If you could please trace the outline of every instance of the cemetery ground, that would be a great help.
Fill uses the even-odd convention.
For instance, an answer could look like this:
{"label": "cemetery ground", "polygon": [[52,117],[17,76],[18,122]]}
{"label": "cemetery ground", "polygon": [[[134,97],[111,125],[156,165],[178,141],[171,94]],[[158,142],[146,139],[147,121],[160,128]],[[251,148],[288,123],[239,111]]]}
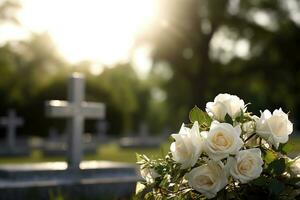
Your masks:
{"label": "cemetery ground", "polygon": [[[169,149],[170,143],[166,142],[161,145],[160,148],[136,148],[124,149],[120,148],[117,143],[112,142],[112,143],[103,144],[97,148],[97,154],[85,155],[83,160],[103,160],[123,162],[132,163],[136,163],[136,153],[142,154],[146,154],[148,156],[152,158],[158,158],[163,156]],[[37,162],[60,161],[65,161],[65,156],[52,156],[48,157],[44,156],[40,150],[33,150],[30,156],[28,157],[23,156],[19,157],[14,157],[0,158],[0,164],[17,163],[33,163]],[[300,139],[299,141],[299,151],[300,149]]]}

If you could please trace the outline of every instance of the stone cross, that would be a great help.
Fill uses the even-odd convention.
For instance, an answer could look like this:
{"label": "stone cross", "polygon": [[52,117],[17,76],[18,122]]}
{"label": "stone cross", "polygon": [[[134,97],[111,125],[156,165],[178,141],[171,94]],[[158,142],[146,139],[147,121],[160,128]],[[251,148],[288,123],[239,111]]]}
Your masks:
{"label": "stone cross", "polygon": [[105,106],[103,103],[87,102],[84,101],[85,89],[85,79],[83,75],[75,73],[69,78],[68,93],[68,101],[53,100],[46,102],[46,112],[48,116],[54,117],[67,118],[68,142],[68,152],[67,156],[68,166],[69,169],[79,169],[82,155],[82,137],[84,130],[84,122],[85,118],[90,119],[105,119]]}
{"label": "stone cross", "polygon": [[7,132],[6,139],[8,147],[11,149],[15,148],[16,142],[15,140],[16,136],[16,130],[18,126],[22,126],[24,123],[23,119],[19,117],[17,117],[15,110],[12,109],[8,111],[8,116],[6,117],[1,117],[0,119],[0,123],[2,126],[6,126]]}

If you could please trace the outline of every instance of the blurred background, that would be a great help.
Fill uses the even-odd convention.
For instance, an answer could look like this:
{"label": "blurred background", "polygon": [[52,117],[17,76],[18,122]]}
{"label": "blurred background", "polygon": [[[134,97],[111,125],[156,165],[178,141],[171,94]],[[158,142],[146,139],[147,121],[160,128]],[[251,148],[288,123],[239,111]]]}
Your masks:
{"label": "blurred background", "polygon": [[[65,121],[47,118],[44,111],[45,100],[67,98],[67,79],[72,72],[82,72],[86,78],[86,100],[104,102],[107,106],[108,136],[118,138],[137,132],[141,123],[147,124],[151,137],[162,135],[165,129],[171,133],[178,130],[182,122],[188,122],[188,112],[195,105],[204,109],[206,102],[211,101],[219,93],[232,93],[251,103],[247,108],[256,114],[267,108],[271,110],[281,107],[285,112],[290,112],[291,121],[295,124],[294,130],[299,128],[300,113],[300,2],[296,0],[145,0],[117,0],[103,1],[81,0],[76,1],[64,0],[0,0],[0,116],[6,115],[8,108],[14,108],[25,121],[24,126],[19,129],[18,136],[47,138],[50,127],[56,127],[61,133],[64,129]],[[94,132],[94,121],[87,121],[86,132]]]}

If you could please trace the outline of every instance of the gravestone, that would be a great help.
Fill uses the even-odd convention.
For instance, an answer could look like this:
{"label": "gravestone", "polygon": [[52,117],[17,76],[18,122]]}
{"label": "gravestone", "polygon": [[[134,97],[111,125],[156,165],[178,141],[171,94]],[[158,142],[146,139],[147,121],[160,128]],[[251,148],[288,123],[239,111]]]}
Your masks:
{"label": "gravestone", "polygon": [[61,156],[66,155],[67,148],[66,141],[65,137],[60,134],[59,133],[57,129],[53,127],[52,127],[49,129],[48,138],[45,139],[44,144],[42,150],[44,155],[47,156]]}
{"label": "gravestone", "polygon": [[[67,151],[67,133],[60,134],[56,128],[51,127],[49,130],[48,138],[45,139],[44,142],[42,149],[43,155],[52,157],[53,156],[62,156],[66,155]],[[84,134],[82,137],[83,154],[85,155],[90,154],[95,154],[97,150],[97,144],[93,139],[91,135],[92,134]]]}
{"label": "gravestone", "polygon": [[16,138],[17,132],[17,128],[23,126],[24,122],[22,118],[17,116],[15,110],[11,109],[10,109],[6,117],[1,117],[0,120],[0,124],[1,126],[6,127],[6,136],[5,143],[1,144],[0,153],[1,156],[20,156],[27,155],[29,154],[29,150],[28,145],[25,140],[21,140],[21,139],[17,140]]}
{"label": "gravestone", "polygon": [[119,146],[123,148],[158,148],[162,142],[162,139],[159,137],[150,136],[148,129],[148,127],[145,123],[141,123],[139,126],[138,136],[125,137],[121,138],[119,142]]}
{"label": "gravestone", "polygon": [[80,161],[82,156],[82,137],[84,130],[84,119],[103,119],[105,116],[105,105],[101,103],[89,102],[84,102],[84,77],[80,74],[77,73],[72,75],[69,81],[68,97],[68,101],[53,100],[46,103],[46,112],[48,116],[62,118],[67,118],[68,142],[67,158],[68,162],[68,167],[75,169],[79,168]]}
{"label": "gravestone", "polygon": [[53,127],[52,126],[49,130],[48,140],[53,141],[60,141],[60,135],[57,129]]}
{"label": "gravestone", "polygon": [[172,133],[175,133],[175,131],[171,131],[171,129],[167,126],[166,125],[163,129],[162,133],[161,138],[163,141],[167,141],[170,137]]}
{"label": "gravestone", "polygon": [[136,181],[141,180],[137,173],[138,169],[136,165],[105,161],[81,161],[82,150],[81,143],[82,135],[84,131],[84,119],[104,118],[105,114],[105,106],[101,103],[89,103],[84,101],[84,76],[75,73],[70,79],[69,84],[69,92],[68,101],[49,101],[46,105],[47,115],[54,117],[68,118],[69,136],[68,138],[69,142],[67,158],[67,162],[57,162],[29,164],[11,165],[0,165],[0,199],[50,199],[49,193],[59,191],[69,199],[93,199],[100,198],[109,199],[128,198],[134,193],[135,189]]}
{"label": "gravestone", "polygon": [[107,121],[103,120],[98,120],[96,124],[96,135],[98,143],[106,143],[108,140],[108,136],[107,132],[109,128],[109,125]]}
{"label": "gravestone", "polygon": [[149,137],[149,132],[148,127],[146,123],[141,123],[139,129],[139,135],[141,138],[145,138]]}

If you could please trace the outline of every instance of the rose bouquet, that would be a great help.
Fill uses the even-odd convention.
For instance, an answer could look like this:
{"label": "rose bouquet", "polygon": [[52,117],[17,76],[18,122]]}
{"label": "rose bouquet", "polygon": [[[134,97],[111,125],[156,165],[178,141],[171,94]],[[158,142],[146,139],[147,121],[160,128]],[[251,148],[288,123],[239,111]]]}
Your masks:
{"label": "rose bouquet", "polygon": [[136,199],[256,199],[294,199],[300,196],[300,158],[291,159],[286,154],[292,149],[287,140],[293,129],[293,124],[288,120],[288,115],[280,109],[276,110],[272,113],[268,110],[261,112],[260,118],[247,111],[247,104],[237,96],[226,94],[220,94],[211,102],[207,103],[205,112],[195,106],[189,113],[190,124],[183,124],[178,134],[171,134],[173,141],[170,147],[170,152],[162,159],[151,160],[145,155],[137,155],[142,177],[145,181],[138,182],[136,190]]}

